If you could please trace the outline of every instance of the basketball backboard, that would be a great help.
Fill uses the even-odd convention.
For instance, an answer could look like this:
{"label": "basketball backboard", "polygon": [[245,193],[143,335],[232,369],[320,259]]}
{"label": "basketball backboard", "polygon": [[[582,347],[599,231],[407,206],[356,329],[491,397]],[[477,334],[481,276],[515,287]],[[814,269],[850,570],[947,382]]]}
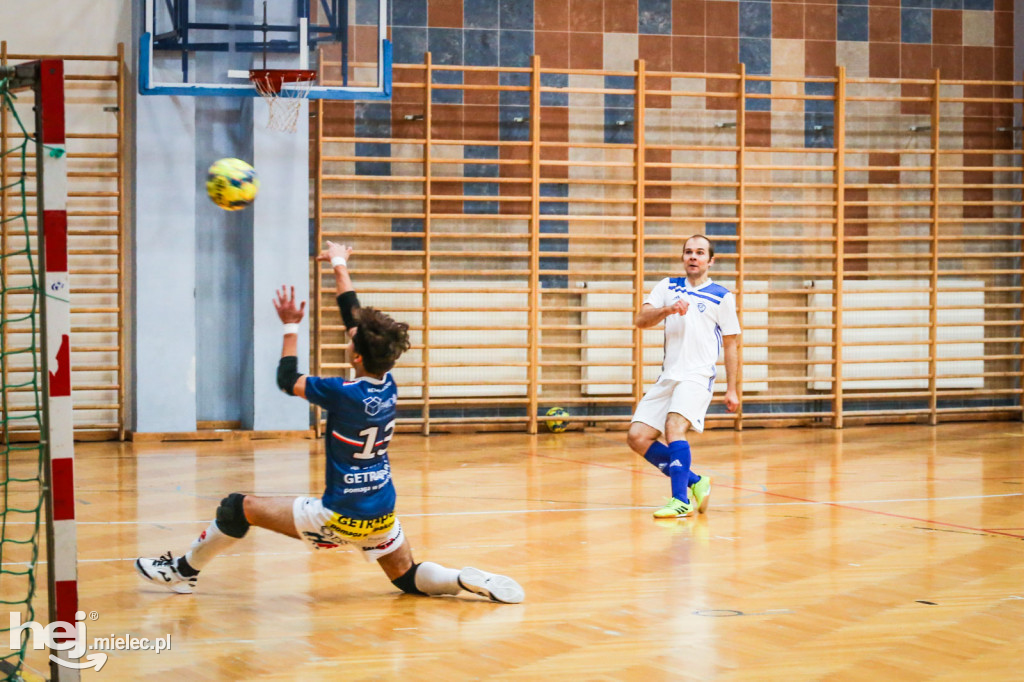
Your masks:
{"label": "basketball backboard", "polygon": [[[260,94],[250,78],[250,69],[311,69],[318,73],[309,91],[309,99],[389,99],[391,94],[391,44],[387,37],[389,0],[198,0],[143,0],[142,24],[138,55],[139,91],[143,94],[256,97]],[[295,85],[287,83],[283,87],[286,92]]]}

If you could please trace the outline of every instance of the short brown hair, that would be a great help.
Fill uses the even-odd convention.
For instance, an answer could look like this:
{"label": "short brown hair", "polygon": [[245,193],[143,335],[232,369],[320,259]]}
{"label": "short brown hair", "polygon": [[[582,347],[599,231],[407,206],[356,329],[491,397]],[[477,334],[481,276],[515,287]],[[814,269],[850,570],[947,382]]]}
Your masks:
{"label": "short brown hair", "polygon": [[372,307],[359,309],[358,316],[358,327],[353,339],[354,350],[362,356],[364,369],[372,375],[381,375],[391,370],[402,353],[410,347],[408,332],[408,324],[396,321],[386,314]]}
{"label": "short brown hair", "polygon": [[709,258],[714,258],[715,251],[714,250],[714,246],[710,239],[706,235],[702,234],[694,234],[687,238],[684,244],[684,251],[685,249],[685,243],[695,238],[700,238],[705,240],[708,244],[708,248]]}

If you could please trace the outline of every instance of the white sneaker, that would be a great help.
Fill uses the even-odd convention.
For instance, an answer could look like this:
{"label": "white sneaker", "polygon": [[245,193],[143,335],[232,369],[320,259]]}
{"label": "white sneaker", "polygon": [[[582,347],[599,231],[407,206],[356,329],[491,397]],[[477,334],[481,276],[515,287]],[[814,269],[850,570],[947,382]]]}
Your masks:
{"label": "white sneaker", "polygon": [[138,558],[135,563],[135,568],[142,577],[151,582],[162,586],[173,592],[187,594],[192,593],[197,584],[198,576],[186,577],[181,575],[177,570],[176,561],[170,552],[158,558]]}
{"label": "white sneaker", "polygon": [[458,580],[463,589],[485,597],[493,601],[512,604],[522,602],[525,596],[523,588],[514,580],[505,576],[490,573],[471,567],[466,567],[460,571]]}

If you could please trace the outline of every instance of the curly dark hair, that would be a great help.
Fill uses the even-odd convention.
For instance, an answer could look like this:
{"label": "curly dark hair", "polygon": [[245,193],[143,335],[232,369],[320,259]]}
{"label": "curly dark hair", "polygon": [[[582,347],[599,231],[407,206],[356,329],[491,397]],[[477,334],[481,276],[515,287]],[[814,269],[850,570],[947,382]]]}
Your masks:
{"label": "curly dark hair", "polygon": [[372,307],[365,307],[358,310],[358,328],[353,338],[354,350],[362,356],[364,369],[370,374],[381,375],[391,370],[402,353],[410,347],[408,332],[408,324],[396,321],[386,314]]}

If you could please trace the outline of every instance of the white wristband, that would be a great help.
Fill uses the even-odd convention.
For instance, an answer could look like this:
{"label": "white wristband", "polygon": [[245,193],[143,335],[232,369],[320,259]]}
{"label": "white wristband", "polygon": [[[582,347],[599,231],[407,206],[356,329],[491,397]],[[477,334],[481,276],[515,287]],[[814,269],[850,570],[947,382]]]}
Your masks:
{"label": "white wristband", "polygon": [[283,326],[283,335],[294,334],[298,335],[299,329],[299,323],[285,323]]}
{"label": "white wristband", "polygon": [[331,263],[332,267],[347,266],[347,262],[345,258],[340,256],[336,256],[331,258]]}

